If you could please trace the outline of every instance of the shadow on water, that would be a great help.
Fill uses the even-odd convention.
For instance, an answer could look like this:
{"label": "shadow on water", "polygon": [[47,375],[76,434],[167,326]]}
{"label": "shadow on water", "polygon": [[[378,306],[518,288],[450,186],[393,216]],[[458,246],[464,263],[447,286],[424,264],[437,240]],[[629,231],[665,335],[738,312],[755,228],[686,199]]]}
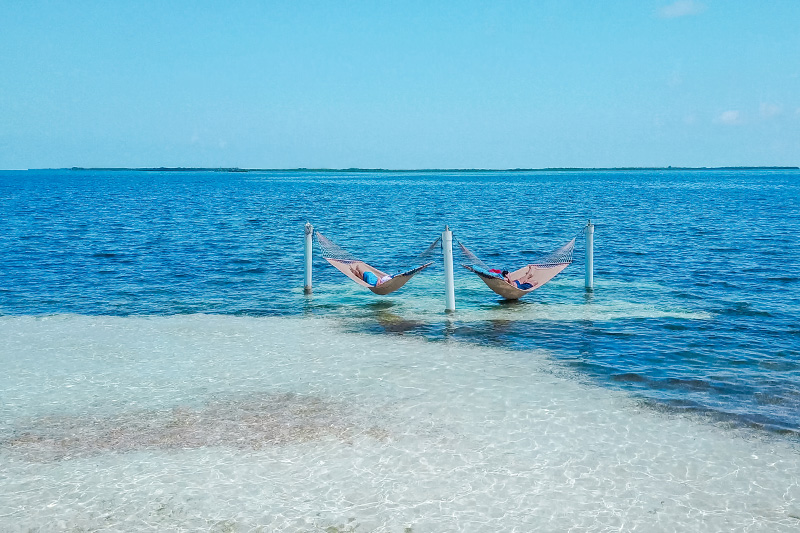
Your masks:
{"label": "shadow on water", "polygon": [[302,314],[306,317],[310,317],[314,315],[314,300],[312,292],[308,291],[309,292],[304,292],[302,302]]}
{"label": "shadow on water", "polygon": [[387,299],[381,299],[376,301],[368,303],[363,306],[366,309],[378,312],[393,308],[397,305],[394,301]]}
{"label": "shadow on water", "polygon": [[498,309],[508,308],[507,309],[519,308],[523,308],[531,303],[524,300],[517,299],[517,300],[502,299],[498,299],[493,305],[487,305],[486,308],[489,309],[495,308]]}
{"label": "shadow on water", "polygon": [[397,314],[387,310],[389,308],[381,308],[379,307],[375,309],[374,316],[376,323],[385,333],[400,334],[411,332],[424,326],[423,322],[411,319],[406,319]]}

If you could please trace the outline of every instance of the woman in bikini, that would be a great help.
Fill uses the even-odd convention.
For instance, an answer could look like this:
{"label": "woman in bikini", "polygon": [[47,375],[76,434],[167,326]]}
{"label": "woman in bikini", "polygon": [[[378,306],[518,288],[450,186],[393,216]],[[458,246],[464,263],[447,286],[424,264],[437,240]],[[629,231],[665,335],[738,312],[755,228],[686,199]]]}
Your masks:
{"label": "woman in bikini", "polygon": [[351,266],[351,271],[360,279],[372,286],[378,286],[392,279],[393,276],[389,275],[384,275],[380,277],[371,271],[362,268],[360,263],[357,263]]}

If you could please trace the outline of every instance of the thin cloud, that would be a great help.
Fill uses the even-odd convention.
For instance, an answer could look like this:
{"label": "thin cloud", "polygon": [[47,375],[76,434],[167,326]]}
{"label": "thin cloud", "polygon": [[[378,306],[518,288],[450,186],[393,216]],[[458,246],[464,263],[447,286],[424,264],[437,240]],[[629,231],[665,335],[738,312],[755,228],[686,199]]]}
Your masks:
{"label": "thin cloud", "polygon": [[705,5],[693,0],[678,0],[673,3],[663,7],[659,11],[659,16],[662,18],[668,19],[696,15],[701,13],[707,9]]}
{"label": "thin cloud", "polygon": [[759,111],[762,118],[772,118],[777,116],[781,114],[782,110],[781,106],[773,104],[767,103],[762,103],[760,106]]}
{"label": "thin cloud", "polygon": [[741,123],[741,113],[737,110],[730,110],[722,112],[717,118],[716,122],[726,125],[736,125]]}

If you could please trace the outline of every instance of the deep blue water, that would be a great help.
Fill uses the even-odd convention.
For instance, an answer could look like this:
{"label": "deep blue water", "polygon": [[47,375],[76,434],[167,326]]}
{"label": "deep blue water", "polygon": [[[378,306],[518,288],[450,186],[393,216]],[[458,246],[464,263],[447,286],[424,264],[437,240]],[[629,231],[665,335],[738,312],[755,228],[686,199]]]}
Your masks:
{"label": "deep blue water", "polygon": [[[795,435],[800,433],[800,171],[785,170],[510,172],[161,172],[155,171],[0,171],[0,314],[162,315],[192,313],[267,315],[329,315],[343,318],[350,328],[371,333],[421,335],[434,341],[447,338],[526,351],[540,347],[582,376],[603,386],[627,389],[657,407],[705,413],[720,421]],[[503,303],[468,272],[457,270],[457,314],[445,315],[440,261],[391,297],[381,298],[357,287],[316,256],[314,296],[302,295],[302,227],[307,220],[328,237],[380,267],[407,266],[449,224],[457,238],[494,266],[517,267],[554,249],[580,231],[589,217],[595,222],[595,292],[583,290],[583,241],[579,236],[574,263],[555,280],[517,304]]]}

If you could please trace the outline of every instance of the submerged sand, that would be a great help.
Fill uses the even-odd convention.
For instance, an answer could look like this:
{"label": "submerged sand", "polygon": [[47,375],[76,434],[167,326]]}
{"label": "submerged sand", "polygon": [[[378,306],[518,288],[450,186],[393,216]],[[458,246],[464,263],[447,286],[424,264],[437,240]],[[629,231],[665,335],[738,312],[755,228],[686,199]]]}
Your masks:
{"label": "submerged sand", "polygon": [[66,317],[0,317],[0,362],[7,371],[0,379],[0,529],[5,531],[56,530],[90,531],[189,530],[234,531],[796,531],[800,526],[800,457],[796,441],[659,411],[625,394],[585,383],[542,351],[520,352],[395,336],[345,333],[334,320],[303,318],[258,318],[197,315],[155,318]]}

